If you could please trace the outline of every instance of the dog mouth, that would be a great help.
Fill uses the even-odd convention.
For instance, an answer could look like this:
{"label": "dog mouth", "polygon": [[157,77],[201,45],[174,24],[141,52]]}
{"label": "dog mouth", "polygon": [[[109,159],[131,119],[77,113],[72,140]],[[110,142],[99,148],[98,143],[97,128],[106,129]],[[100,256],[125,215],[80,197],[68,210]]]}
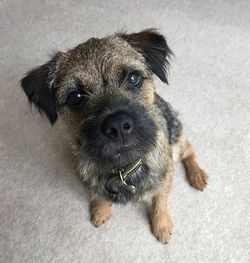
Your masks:
{"label": "dog mouth", "polygon": [[136,160],[142,158],[143,153],[142,153],[136,149],[132,149],[134,148],[124,146],[118,150],[114,151],[113,153],[109,152],[103,153],[103,154],[108,162],[109,161],[114,166],[117,168],[120,168],[128,165],[132,163]]}
{"label": "dog mouth", "polygon": [[136,158],[138,156],[139,158],[138,154],[134,153],[136,152],[132,150],[125,150],[127,151],[122,151],[117,153],[113,155],[113,160],[118,161],[120,161],[125,158],[125,159],[128,158],[130,157],[128,156],[135,156],[136,154]]}

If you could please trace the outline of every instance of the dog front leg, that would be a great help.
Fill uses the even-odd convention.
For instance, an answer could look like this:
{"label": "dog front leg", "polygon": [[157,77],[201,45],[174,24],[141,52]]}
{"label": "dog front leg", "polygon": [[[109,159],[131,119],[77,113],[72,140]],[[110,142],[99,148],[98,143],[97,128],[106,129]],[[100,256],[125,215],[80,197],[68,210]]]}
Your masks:
{"label": "dog front leg", "polygon": [[112,205],[112,202],[103,198],[97,198],[93,200],[90,205],[90,210],[91,220],[92,224],[96,227],[98,227],[102,225],[109,219],[110,219],[112,213],[111,209]]}
{"label": "dog front leg", "polygon": [[150,213],[151,228],[154,235],[159,241],[163,243],[167,243],[170,239],[172,232],[173,224],[171,219],[168,213],[167,206],[167,201],[171,186],[173,173],[172,169],[168,173],[164,182],[158,193],[153,196],[151,214]]}

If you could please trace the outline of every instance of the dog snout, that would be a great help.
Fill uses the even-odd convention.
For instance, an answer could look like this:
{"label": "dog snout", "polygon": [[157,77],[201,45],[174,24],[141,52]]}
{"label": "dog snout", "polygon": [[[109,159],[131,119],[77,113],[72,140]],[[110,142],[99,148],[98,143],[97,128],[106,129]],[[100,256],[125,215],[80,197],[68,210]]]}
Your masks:
{"label": "dog snout", "polygon": [[130,136],[134,128],[134,122],[132,118],[131,118],[129,114],[123,112],[119,112],[107,117],[103,122],[101,128],[103,134],[107,137],[112,140],[125,141],[123,140]]}

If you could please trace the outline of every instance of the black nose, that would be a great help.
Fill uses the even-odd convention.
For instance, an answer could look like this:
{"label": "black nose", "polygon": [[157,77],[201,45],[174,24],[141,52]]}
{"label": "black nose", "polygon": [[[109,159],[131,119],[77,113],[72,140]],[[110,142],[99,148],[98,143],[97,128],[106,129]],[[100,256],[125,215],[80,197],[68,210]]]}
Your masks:
{"label": "black nose", "polygon": [[103,122],[101,128],[103,134],[107,137],[111,139],[123,140],[128,137],[131,133],[134,127],[134,121],[127,113],[119,112],[107,117]]}

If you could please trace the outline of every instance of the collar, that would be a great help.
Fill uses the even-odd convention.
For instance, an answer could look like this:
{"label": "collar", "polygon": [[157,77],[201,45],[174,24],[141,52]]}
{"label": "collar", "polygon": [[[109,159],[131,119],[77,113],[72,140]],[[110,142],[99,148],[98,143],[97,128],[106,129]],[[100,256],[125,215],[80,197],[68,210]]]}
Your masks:
{"label": "collar", "polygon": [[118,194],[119,190],[121,186],[125,187],[128,191],[134,194],[135,194],[137,190],[135,186],[126,182],[127,178],[133,174],[139,169],[142,164],[142,160],[140,159],[135,162],[131,164],[126,167],[119,169],[117,169],[113,170],[113,174],[115,174],[108,179],[105,184],[105,187],[107,191],[113,194]]}
{"label": "collar", "polygon": [[142,164],[142,160],[140,159],[135,162],[127,166],[126,168],[118,169],[118,173],[121,181],[123,184],[126,184],[126,180],[127,178],[138,170]]}

